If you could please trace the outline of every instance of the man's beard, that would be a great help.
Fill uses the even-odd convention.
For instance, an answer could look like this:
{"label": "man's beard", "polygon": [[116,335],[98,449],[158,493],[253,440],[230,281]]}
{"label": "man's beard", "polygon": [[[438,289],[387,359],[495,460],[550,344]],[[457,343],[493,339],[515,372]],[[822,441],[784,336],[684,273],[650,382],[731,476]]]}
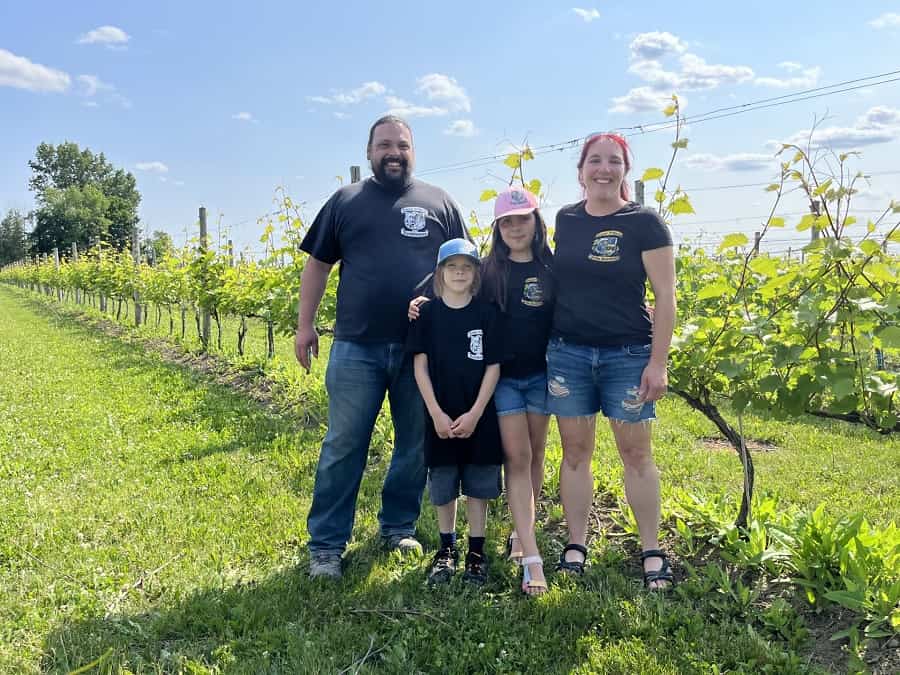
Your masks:
{"label": "man's beard", "polygon": [[[371,166],[374,175],[377,181],[388,189],[398,190],[404,188],[409,183],[410,177],[409,165],[407,160],[403,158],[384,156],[379,164],[373,162]],[[400,165],[401,170],[399,174],[389,174],[386,166],[389,161],[398,161]]]}

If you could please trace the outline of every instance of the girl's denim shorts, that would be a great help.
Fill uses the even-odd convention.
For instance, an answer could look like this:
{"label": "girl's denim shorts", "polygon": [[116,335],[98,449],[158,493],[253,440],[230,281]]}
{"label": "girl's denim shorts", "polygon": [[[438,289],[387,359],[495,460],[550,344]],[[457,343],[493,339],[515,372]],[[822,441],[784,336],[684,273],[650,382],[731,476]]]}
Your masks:
{"label": "girl's denim shorts", "polygon": [[534,413],[544,415],[549,415],[547,404],[547,383],[546,372],[541,372],[522,378],[502,377],[495,388],[494,401],[498,416],[526,413]]}

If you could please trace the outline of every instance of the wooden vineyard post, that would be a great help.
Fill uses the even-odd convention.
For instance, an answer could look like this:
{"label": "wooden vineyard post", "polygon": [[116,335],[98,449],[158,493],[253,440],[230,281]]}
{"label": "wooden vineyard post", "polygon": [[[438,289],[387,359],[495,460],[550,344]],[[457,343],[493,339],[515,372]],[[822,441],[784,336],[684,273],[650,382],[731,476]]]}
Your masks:
{"label": "wooden vineyard post", "polygon": [[[60,272],[60,262],[59,249],[55,247],[53,250],[53,255],[55,267],[55,270],[57,274],[57,280]],[[61,302],[63,298],[62,291],[62,287],[57,283],[56,293],[58,302]]]}
{"label": "wooden vineyard post", "polygon": [[[135,226],[132,232],[132,254],[136,281],[140,273],[140,245],[138,228]],[[136,284],[133,293],[135,327],[139,327],[142,325],[143,315],[141,303],[141,298]]]}
{"label": "wooden vineyard post", "polygon": [[[77,242],[73,242],[71,246],[71,259],[73,264],[77,264],[79,260],[78,249]],[[77,304],[82,304],[81,288],[76,286],[75,291],[75,299]]]}
{"label": "wooden vineyard post", "polygon": [[645,189],[644,182],[638,178],[634,183],[635,199],[641,206],[645,206]]}
{"label": "wooden vineyard post", "polygon": [[[200,238],[200,250],[201,256],[205,256],[208,249],[207,224],[207,211],[205,207],[199,207],[199,214]],[[211,327],[209,309],[201,308],[201,341],[204,351],[208,351],[209,338]]]}

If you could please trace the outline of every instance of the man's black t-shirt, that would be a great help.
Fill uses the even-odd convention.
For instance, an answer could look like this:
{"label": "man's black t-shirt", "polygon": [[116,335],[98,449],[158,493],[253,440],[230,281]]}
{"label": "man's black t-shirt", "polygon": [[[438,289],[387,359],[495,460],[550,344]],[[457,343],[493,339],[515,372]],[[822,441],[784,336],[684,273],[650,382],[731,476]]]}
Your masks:
{"label": "man's black t-shirt", "polygon": [[649,343],[652,335],[652,324],[645,307],[646,289],[646,275],[641,254],[645,251],[672,245],[672,238],[667,226],[654,211],[630,202],[617,212],[604,216],[593,216],[587,213],[584,201],[562,208],[556,216],[554,267],[556,286],[556,299],[552,334],[573,342],[596,346],[614,346]]}
{"label": "man's black t-shirt", "polygon": [[449,239],[466,236],[461,214],[444,190],[413,179],[404,190],[399,192],[388,190],[372,178],[340,188],[322,207],[301,244],[301,249],[320,261],[331,264],[340,261],[340,279],[338,287],[335,338],[359,342],[403,342],[407,331],[407,306],[415,287],[434,267],[439,246]]}
{"label": "man's black t-shirt", "polygon": [[[475,297],[465,308],[450,308],[440,298],[421,306],[419,319],[411,324],[407,341],[407,350],[414,354],[425,353],[428,358],[428,371],[437,401],[441,408],[452,420],[469,411],[477,399],[487,365],[499,364],[502,359],[499,312],[495,305]],[[442,439],[438,437],[430,420],[426,427],[425,459],[426,467],[471,464],[487,465],[501,464],[503,459],[496,409],[492,398],[484,411],[474,432],[468,439]]]}
{"label": "man's black t-shirt", "polygon": [[502,377],[522,378],[544,371],[546,367],[545,354],[553,316],[552,294],[549,288],[545,288],[550,274],[537,259],[523,263],[509,261],[509,274],[507,282],[504,318],[503,343],[506,357],[501,367]]}

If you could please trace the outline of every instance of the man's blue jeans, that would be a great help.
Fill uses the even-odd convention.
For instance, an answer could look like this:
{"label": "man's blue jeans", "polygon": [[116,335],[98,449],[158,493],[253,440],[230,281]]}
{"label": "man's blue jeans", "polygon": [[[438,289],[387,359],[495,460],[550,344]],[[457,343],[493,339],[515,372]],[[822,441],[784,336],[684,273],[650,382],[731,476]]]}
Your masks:
{"label": "man's blue jeans", "polygon": [[311,551],[343,552],[353,530],[358,492],[367,462],[368,452],[375,421],[387,391],[393,420],[395,445],[382,492],[382,505],[378,517],[382,536],[413,534],[420,509],[425,480],[424,454],[425,410],[414,377],[411,357],[398,342],[369,344],[335,340],[331,347],[325,380],[329,403],[328,426],[318,462],[311,509],[307,520]]}

